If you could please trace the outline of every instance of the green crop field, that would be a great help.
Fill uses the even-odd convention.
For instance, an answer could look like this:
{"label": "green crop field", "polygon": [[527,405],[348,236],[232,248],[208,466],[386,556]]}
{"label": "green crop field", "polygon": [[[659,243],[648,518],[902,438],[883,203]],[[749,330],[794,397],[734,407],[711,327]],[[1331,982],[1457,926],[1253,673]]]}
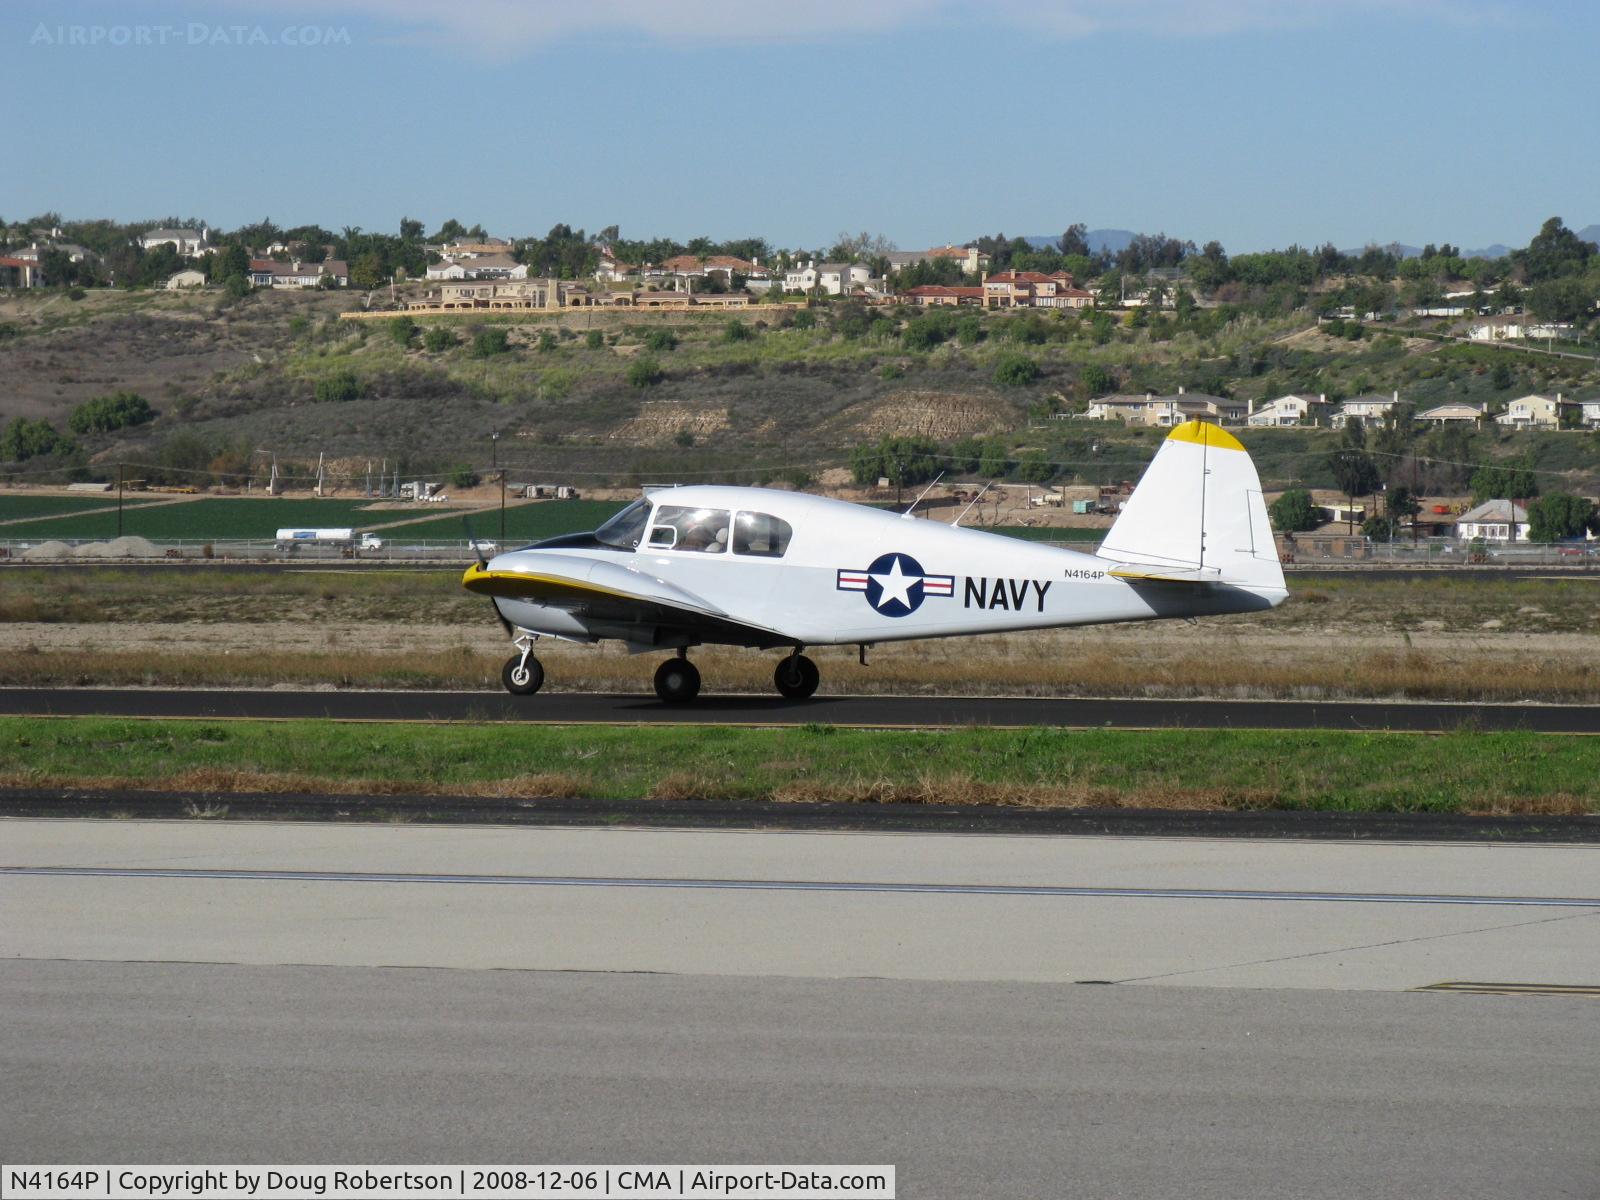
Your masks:
{"label": "green crop field", "polygon": [[[626,505],[619,502],[584,500],[568,500],[531,503],[505,509],[505,540],[509,542],[528,542],[569,533],[593,530]],[[462,515],[458,513],[386,531],[381,535],[397,542],[433,540],[438,541],[464,540],[466,536]],[[500,513],[497,506],[470,514],[474,533],[482,540],[500,540]]]}
{"label": "green crop field", "polygon": [[[362,511],[372,502],[364,499],[351,500],[212,498],[146,508],[130,508],[123,513],[122,533],[157,540],[272,540],[278,528],[293,526],[316,527],[362,527],[405,518],[407,510]],[[117,515],[114,507],[73,518],[31,521],[16,525],[0,526],[0,539],[56,538],[64,540],[106,539],[117,536]]]}
{"label": "green crop field", "polygon": [[[116,504],[115,492],[90,497],[78,496],[0,495],[0,522],[33,518],[43,518],[108,509],[114,513]],[[153,502],[149,496],[136,499],[125,499],[125,508]]]}

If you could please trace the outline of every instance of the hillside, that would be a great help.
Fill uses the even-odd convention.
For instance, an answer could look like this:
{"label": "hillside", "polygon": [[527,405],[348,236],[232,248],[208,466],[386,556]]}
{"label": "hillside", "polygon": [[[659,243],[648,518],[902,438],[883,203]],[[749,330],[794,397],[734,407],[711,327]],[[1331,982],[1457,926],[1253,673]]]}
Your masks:
{"label": "hillside", "polygon": [[[145,426],[80,439],[91,463],[123,461],[199,471],[221,456],[235,464],[314,463],[320,453],[348,477],[386,462],[412,472],[510,464],[526,475],[624,483],[661,479],[809,477],[845,462],[852,447],[890,434],[920,435],[946,444],[995,437],[1012,456],[1031,448],[1089,483],[1138,468],[1156,437],[1094,423],[1045,419],[1081,409],[1093,391],[1199,391],[1259,400],[1297,390],[1343,396],[1396,389],[1420,407],[1448,399],[1497,402],[1537,389],[1589,395],[1600,383],[1594,364],[1385,334],[1355,341],[1326,336],[1304,312],[1266,318],[1201,309],[1188,318],[880,310],[851,305],[746,316],[591,309],[513,319],[472,315],[422,318],[401,344],[391,321],[338,321],[357,300],[351,293],[261,292],[233,302],[219,294],[91,291],[77,303],[60,294],[0,298],[0,425],[18,415],[64,424],[76,404],[121,388],[146,395],[159,415]],[[1333,434],[1310,430],[1268,435],[1297,449],[1263,460],[1273,481],[1319,481]],[[1569,447],[1557,438],[1559,469],[1594,470],[1593,439]],[[1534,443],[1480,433],[1473,454],[1488,457],[1519,453]],[[996,368],[1018,358],[1037,365],[1037,378],[1021,386],[1002,386]],[[505,351],[482,344],[503,331]]]}

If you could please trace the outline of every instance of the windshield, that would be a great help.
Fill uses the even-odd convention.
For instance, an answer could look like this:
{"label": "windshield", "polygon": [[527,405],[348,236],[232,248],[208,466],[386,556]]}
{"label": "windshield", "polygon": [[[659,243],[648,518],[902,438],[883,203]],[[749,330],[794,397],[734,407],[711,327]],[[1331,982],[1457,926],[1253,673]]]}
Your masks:
{"label": "windshield", "polygon": [[623,549],[632,550],[638,548],[649,518],[649,501],[641,498],[614,516],[595,531],[594,538],[603,544]]}

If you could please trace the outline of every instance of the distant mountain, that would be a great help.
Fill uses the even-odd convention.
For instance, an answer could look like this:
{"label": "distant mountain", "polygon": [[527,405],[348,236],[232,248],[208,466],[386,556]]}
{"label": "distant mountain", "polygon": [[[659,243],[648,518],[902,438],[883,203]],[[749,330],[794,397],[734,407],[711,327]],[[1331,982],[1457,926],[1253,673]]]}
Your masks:
{"label": "distant mountain", "polygon": [[[1126,248],[1136,235],[1133,231],[1117,229],[1097,229],[1085,232],[1085,240],[1092,254],[1108,253],[1115,254]],[[1053,248],[1059,239],[1060,234],[1052,235],[1027,235],[1024,240],[1037,249]]]}
{"label": "distant mountain", "polygon": [[1600,224],[1593,224],[1577,232],[1578,236],[1581,240],[1596,244],[1600,244]]}
{"label": "distant mountain", "polygon": [[1500,243],[1496,243],[1487,247],[1467,250],[1463,252],[1462,257],[1471,259],[1475,257],[1487,259],[1494,259],[1503,257],[1509,254],[1512,248]]}

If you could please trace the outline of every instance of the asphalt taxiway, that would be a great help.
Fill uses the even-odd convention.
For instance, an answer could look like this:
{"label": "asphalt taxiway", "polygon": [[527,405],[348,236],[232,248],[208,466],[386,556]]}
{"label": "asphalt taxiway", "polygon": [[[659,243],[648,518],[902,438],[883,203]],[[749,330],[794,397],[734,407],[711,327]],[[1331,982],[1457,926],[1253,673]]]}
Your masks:
{"label": "asphalt taxiway", "polygon": [[666,705],[653,696],[551,692],[517,698],[502,692],[0,688],[0,715],[78,716],[83,715],[223,719],[322,719],[376,721],[485,721],[560,724],[712,724],[782,726],[816,723],[869,728],[1032,727],[1153,729],[1162,728],[1449,732],[1465,729],[1600,735],[1600,706],[1519,704],[1006,697],[819,696],[800,701],[765,696],[703,695],[690,705]]}
{"label": "asphalt taxiway", "polygon": [[0,1108],[0,1142],[20,1161],[560,1161],[895,1162],[904,1196],[1582,1195],[1600,1169],[1590,1118],[1600,1100],[1594,1031],[1600,965],[1600,849],[1586,847],[1382,845],[1189,840],[14,820],[0,825],[0,1067],[13,1100]]}

